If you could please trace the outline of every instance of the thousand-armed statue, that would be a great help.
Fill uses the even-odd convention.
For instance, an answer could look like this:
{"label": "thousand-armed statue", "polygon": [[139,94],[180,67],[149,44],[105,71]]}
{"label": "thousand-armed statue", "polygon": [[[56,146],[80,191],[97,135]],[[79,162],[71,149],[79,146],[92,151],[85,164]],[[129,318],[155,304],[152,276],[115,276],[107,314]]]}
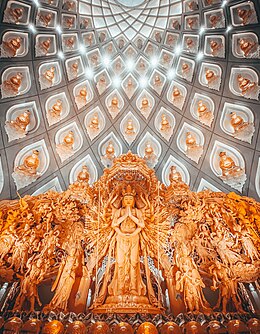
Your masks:
{"label": "thousand-armed statue", "polygon": [[[12,283],[12,298],[6,301],[5,307],[20,310],[63,311],[105,313],[163,313],[167,309],[176,315],[181,312],[189,311],[209,314],[215,310],[225,313],[229,311],[246,312],[253,308],[243,283],[257,282],[260,271],[259,243],[260,205],[255,200],[232,193],[228,194],[205,191],[194,193],[181,180],[179,173],[173,167],[170,176],[170,185],[167,187],[158,180],[153,169],[148,168],[144,160],[130,152],[115,159],[112,167],[105,170],[103,176],[91,186],[88,182],[89,177],[86,166],[78,176],[78,180],[63,193],[49,192],[36,196],[26,196],[20,200],[0,202],[0,269],[1,281]],[[52,282],[49,304],[42,305],[39,293],[39,287],[47,282]],[[216,301],[213,305],[206,297],[211,293],[217,295]]]}

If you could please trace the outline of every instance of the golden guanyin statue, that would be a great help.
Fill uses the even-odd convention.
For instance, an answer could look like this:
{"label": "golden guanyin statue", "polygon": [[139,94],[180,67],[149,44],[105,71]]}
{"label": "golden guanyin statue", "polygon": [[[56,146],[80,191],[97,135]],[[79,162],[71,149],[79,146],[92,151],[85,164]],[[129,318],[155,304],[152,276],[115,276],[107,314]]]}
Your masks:
{"label": "golden guanyin statue", "polygon": [[197,110],[200,122],[203,124],[207,125],[207,126],[211,127],[212,122],[214,118],[212,111],[211,112],[202,100],[198,101],[198,106]]}
{"label": "golden guanyin statue", "polygon": [[101,94],[106,90],[107,86],[107,81],[106,76],[102,74],[99,78],[97,82],[96,86],[98,90],[99,94]]}
{"label": "golden guanyin statue", "polygon": [[[168,187],[160,183],[153,169],[150,169],[142,158],[129,152],[115,159],[113,166],[106,169],[97,182],[89,185],[87,168],[83,168],[76,181],[64,192],[49,192],[35,196],[26,196],[18,200],[0,202],[0,280],[8,283],[19,282],[17,294],[6,294],[5,311],[13,305],[13,310],[48,311],[77,314],[87,312],[99,313],[152,314],[170,312],[176,317],[179,313],[192,312],[211,316],[213,310],[225,313],[254,311],[248,302],[250,297],[245,291],[238,295],[238,289],[244,283],[253,283],[260,277],[259,243],[260,204],[251,198],[243,197],[233,193],[214,192],[210,191],[192,192],[181,180],[175,168],[171,169],[171,183]],[[51,278],[54,277],[52,288],[53,295],[49,303],[44,305],[41,290],[37,288]],[[37,153],[35,158],[25,163],[33,174],[37,169]],[[211,290],[219,296],[217,304],[215,296],[211,295]],[[164,297],[166,288],[168,292],[168,298]],[[91,305],[87,309],[87,299]]]}
{"label": "golden guanyin statue", "polygon": [[197,163],[198,163],[199,160],[203,153],[203,148],[202,146],[197,144],[197,140],[195,134],[191,132],[187,132],[186,135],[186,141],[185,139],[186,145],[186,154],[189,158]]}
{"label": "golden guanyin statue", "polygon": [[14,120],[6,121],[5,126],[6,131],[8,135],[10,141],[17,139],[24,138],[28,131],[28,126],[30,123],[30,111],[28,110],[26,110],[15,118]]}
{"label": "golden guanyin statue", "polygon": [[247,122],[240,116],[235,112],[231,112],[230,115],[230,123],[233,129],[234,129],[234,133],[233,136],[238,139],[251,143],[251,140],[255,130],[254,124],[252,123]]}
{"label": "golden guanyin statue", "polygon": [[6,41],[3,41],[2,48],[2,56],[5,55],[8,57],[13,57],[17,56],[17,53],[21,47],[22,43],[22,39],[19,37],[14,37],[16,38],[12,38]]}
{"label": "golden guanyin statue", "polygon": [[74,153],[74,148],[75,138],[74,133],[73,131],[69,131],[64,137],[61,143],[60,143],[56,145],[56,150],[62,162],[70,158]]}
{"label": "golden guanyin statue", "polygon": [[17,73],[17,74],[11,77],[11,78],[4,81],[2,87],[2,95],[3,93],[6,95],[10,96],[14,96],[18,95],[22,82],[23,77],[22,73]]}

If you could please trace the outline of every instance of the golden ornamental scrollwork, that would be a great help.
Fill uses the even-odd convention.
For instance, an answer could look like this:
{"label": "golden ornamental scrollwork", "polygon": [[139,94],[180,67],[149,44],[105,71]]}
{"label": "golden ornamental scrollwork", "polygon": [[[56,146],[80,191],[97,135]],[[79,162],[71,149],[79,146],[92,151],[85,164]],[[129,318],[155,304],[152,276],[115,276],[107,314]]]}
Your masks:
{"label": "golden ornamental scrollwork", "polygon": [[[90,185],[87,165],[79,173],[77,181],[62,193],[50,192],[36,196],[26,196],[17,201],[0,201],[0,273],[2,282],[19,283],[19,289],[16,294],[13,309],[20,310],[28,308],[32,310],[37,309],[61,311],[104,313],[163,313],[167,307],[165,296],[167,291],[171,311],[176,315],[181,312],[189,311],[209,314],[215,310],[229,312],[228,304],[231,300],[233,310],[240,312],[246,311],[244,293],[240,287],[241,283],[257,282],[260,272],[259,239],[260,227],[260,204],[253,199],[233,194],[216,193],[207,190],[195,194],[179,177],[169,176],[171,184],[167,187],[158,180],[154,171],[147,166],[144,159],[129,152],[115,159],[112,167],[106,169],[98,181]],[[49,304],[43,305],[37,288],[51,279],[53,296]],[[206,287],[219,293],[217,304],[213,306],[203,293]]]}

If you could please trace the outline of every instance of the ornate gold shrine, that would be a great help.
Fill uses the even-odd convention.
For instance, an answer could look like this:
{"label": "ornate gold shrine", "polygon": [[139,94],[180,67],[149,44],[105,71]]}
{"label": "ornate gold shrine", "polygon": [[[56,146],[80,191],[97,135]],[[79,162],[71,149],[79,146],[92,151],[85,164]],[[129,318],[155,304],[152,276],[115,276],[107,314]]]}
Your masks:
{"label": "ornate gold shrine", "polygon": [[[87,168],[79,175],[78,180],[63,193],[49,192],[36,196],[26,196],[20,200],[0,202],[0,270],[1,282],[11,282],[15,298],[13,310],[20,310],[27,307],[25,301],[29,301],[30,311],[43,308],[43,311],[86,312],[88,308],[95,313],[163,313],[167,306],[166,296],[168,296],[171,312],[175,315],[185,311],[211,313],[213,309],[228,312],[227,302],[231,302],[233,311],[244,312],[247,295],[242,283],[256,282],[260,274],[259,241],[260,204],[253,199],[239,196],[233,193],[227,194],[208,191],[194,193],[177,177],[170,177],[171,184],[168,188],[158,180],[153,169],[148,168],[144,160],[130,152],[115,159],[112,167],[105,170],[103,176],[91,186],[88,182]],[[52,290],[54,294],[48,305],[43,305],[38,294],[38,286],[45,283],[48,279],[53,279]],[[219,294],[217,305],[211,305],[204,295],[203,290],[206,286]],[[8,301],[6,307],[10,307],[12,301]],[[19,289],[15,291],[18,281]]]}

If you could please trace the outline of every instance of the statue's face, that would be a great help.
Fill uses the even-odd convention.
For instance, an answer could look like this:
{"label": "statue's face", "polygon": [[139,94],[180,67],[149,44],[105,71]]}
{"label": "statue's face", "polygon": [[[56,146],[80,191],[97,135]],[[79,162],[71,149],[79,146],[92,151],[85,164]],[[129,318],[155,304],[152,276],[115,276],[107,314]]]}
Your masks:
{"label": "statue's face", "polygon": [[134,205],[134,201],[135,203],[134,198],[134,196],[130,195],[125,195],[123,198],[123,206],[128,206],[133,207]]}

